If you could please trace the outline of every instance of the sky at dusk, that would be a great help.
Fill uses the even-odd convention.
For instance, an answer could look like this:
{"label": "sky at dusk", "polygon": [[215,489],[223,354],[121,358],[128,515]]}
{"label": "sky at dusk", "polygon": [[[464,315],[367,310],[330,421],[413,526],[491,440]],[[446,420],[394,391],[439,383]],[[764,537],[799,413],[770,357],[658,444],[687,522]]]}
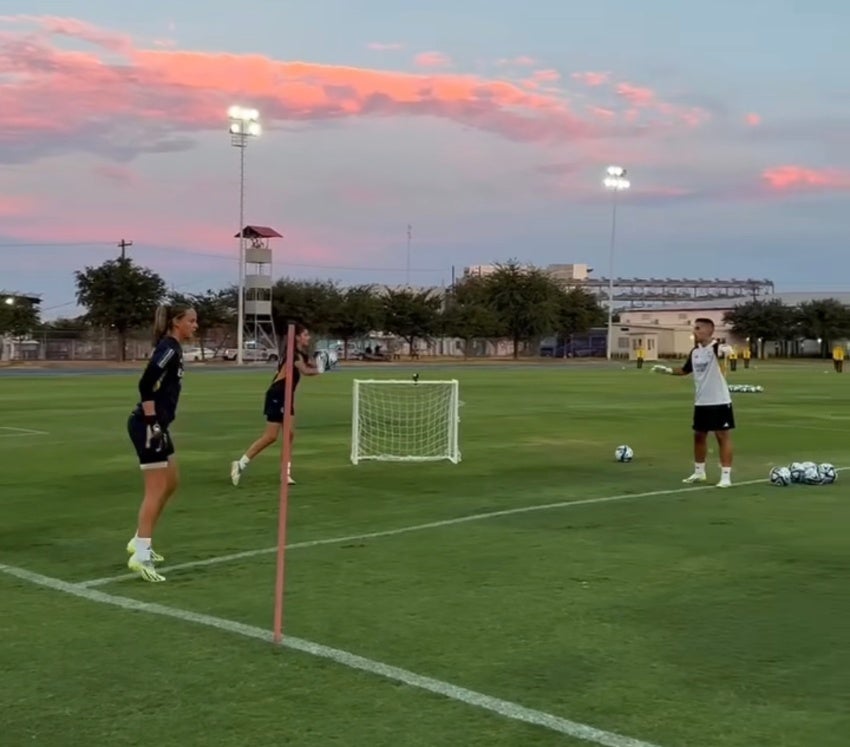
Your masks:
{"label": "sky at dusk", "polygon": [[513,259],[535,263],[587,263],[607,277],[612,204],[601,183],[608,164],[625,166],[633,188],[618,203],[616,275],[771,278],[783,290],[850,290],[850,76],[850,4],[844,0],[597,0],[593,2],[478,0],[243,0],[239,3],[90,0],[0,2],[0,289],[42,293],[48,317],[75,313],[73,270],[117,256],[120,239],[132,240],[131,255],[180,290],[198,291],[235,282],[239,201],[239,153],[228,137],[227,107],[235,103],[259,109],[264,131],[246,151],[246,222],[272,226],[286,237],[275,244],[275,275],[395,284],[404,283],[408,224],[412,224],[412,284],[437,285],[451,281],[451,267]]}

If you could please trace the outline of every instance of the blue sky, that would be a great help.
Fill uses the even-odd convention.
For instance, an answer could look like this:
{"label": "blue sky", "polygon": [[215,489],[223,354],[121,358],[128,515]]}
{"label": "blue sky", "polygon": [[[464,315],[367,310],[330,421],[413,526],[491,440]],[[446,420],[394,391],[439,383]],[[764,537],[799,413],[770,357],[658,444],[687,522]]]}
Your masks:
{"label": "blue sky", "polygon": [[626,166],[633,184],[618,212],[617,275],[768,277],[782,290],[845,290],[850,288],[847,213],[850,194],[850,54],[843,38],[850,25],[850,5],[841,2],[768,0],[697,2],[598,0],[592,3],[374,0],[179,4],[156,0],[31,2],[24,18],[16,4],[0,0],[0,94],[5,123],[0,134],[0,287],[42,293],[49,316],[74,312],[73,270],[115,256],[119,239],[133,240],[132,255],[184,291],[222,286],[235,279],[238,218],[238,151],[228,145],[226,107],[237,102],[260,109],[265,133],[247,149],[246,222],[272,225],[286,236],[275,248],[275,273],[352,282],[404,282],[407,223],[413,224],[413,283],[448,283],[452,267],[512,258],[538,263],[585,262],[606,275],[611,204],[600,183],[609,162]]}

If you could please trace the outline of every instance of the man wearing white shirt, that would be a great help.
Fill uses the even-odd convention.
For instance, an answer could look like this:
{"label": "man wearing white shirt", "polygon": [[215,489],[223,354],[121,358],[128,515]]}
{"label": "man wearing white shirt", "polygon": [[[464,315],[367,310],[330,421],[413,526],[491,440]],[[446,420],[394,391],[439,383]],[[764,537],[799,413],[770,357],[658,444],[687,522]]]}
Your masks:
{"label": "man wearing white shirt", "polygon": [[655,369],[679,376],[693,374],[695,387],[695,402],[693,420],[694,442],[694,472],[682,482],[689,483],[706,482],[705,468],[708,434],[714,432],[719,446],[721,470],[721,479],[717,486],[723,488],[730,487],[733,452],[731,432],[735,427],[734,413],[729,389],[719,361],[731,353],[731,346],[714,341],[714,322],[707,318],[697,318],[694,323],[694,335],[695,345],[683,367],[676,369],[661,367]]}

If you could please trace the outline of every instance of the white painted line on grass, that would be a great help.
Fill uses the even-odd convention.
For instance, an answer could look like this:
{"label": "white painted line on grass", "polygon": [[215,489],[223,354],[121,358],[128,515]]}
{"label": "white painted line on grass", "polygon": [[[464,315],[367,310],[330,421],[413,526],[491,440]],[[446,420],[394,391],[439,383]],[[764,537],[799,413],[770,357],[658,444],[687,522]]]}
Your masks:
{"label": "white painted line on grass", "polygon": [[[715,484],[625,494],[519,507],[481,513],[386,530],[292,543],[287,545],[287,550],[298,549],[360,541],[409,533],[495,518],[533,512],[620,501],[680,494],[708,490],[717,490]],[[163,573],[192,568],[210,566],[272,553],[277,551],[277,546],[250,550],[172,565],[162,568]],[[119,581],[137,578],[137,574],[123,574],[80,582],[79,586],[89,588],[101,586]],[[767,482],[763,479],[733,483],[733,488]]]}
{"label": "white painted line on grass", "polygon": [[[517,721],[541,727],[568,736],[605,747],[660,747],[655,744],[628,737],[490,696],[338,649],[286,635],[281,643],[284,647],[332,661],[344,666],[376,675]],[[22,568],[0,564],[0,571],[21,580],[93,602],[114,606],[122,609],[167,617],[266,642],[273,642],[272,632],[260,628],[221,618],[172,607],[109,594],[29,571]]]}
{"label": "white painted line on grass", "polygon": [[[48,432],[40,430],[25,428],[6,426],[0,426],[0,437],[9,437],[33,435],[50,435]],[[1,431],[12,431],[9,433],[5,433]]]}

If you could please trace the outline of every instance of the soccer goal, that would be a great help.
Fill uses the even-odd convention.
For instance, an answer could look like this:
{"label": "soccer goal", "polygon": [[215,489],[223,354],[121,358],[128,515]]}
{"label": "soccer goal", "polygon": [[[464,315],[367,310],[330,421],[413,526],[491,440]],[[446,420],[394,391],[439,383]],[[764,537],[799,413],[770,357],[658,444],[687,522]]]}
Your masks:
{"label": "soccer goal", "polygon": [[385,461],[429,461],[448,460],[456,464],[461,460],[458,439],[459,407],[459,386],[457,380],[436,381],[418,380],[355,380],[353,386],[352,436],[351,461],[355,465],[364,460]]}

